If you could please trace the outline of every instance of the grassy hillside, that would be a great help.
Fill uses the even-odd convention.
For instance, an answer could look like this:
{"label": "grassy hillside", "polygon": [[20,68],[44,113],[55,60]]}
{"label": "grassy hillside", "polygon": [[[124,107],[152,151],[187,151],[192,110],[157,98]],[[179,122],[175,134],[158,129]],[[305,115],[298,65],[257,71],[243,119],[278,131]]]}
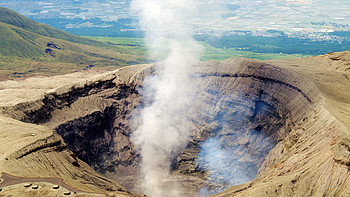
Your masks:
{"label": "grassy hillside", "polygon": [[39,23],[25,17],[12,10],[6,8],[0,7],[0,22],[1,22],[12,25],[37,34],[48,37],[53,38],[61,39],[82,44],[97,46],[108,46],[108,45],[88,39],[71,34],[65,32],[61,30],[56,29],[44,24]]}
{"label": "grassy hillside", "polygon": [[0,8],[0,80],[22,77],[26,77],[38,75],[50,75],[63,74],[83,70],[93,69],[98,70],[102,69],[107,70],[115,69],[121,66],[136,64],[145,62],[145,58],[141,55],[135,53],[130,54],[118,45],[110,43],[101,42],[73,35],[36,22],[18,14],[11,10],[4,8]]}
{"label": "grassy hillside", "polygon": [[40,49],[34,42],[35,39],[39,37],[39,36],[16,27],[0,22],[0,54],[4,56],[10,56],[29,57],[44,56],[44,55]]}

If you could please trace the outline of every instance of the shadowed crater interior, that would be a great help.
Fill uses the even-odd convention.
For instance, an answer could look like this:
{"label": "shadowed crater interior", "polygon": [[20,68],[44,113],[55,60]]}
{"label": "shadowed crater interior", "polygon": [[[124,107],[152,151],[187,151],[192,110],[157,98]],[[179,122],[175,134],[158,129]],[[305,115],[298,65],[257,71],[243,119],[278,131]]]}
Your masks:
{"label": "shadowed crater interior", "polygon": [[[185,115],[193,122],[191,138],[186,147],[176,154],[172,162],[172,171],[175,179],[182,183],[185,188],[184,195],[192,196],[199,192],[199,197],[223,190],[229,186],[242,184],[253,179],[268,166],[273,164],[277,155],[268,156],[270,151],[294,129],[296,122],[301,121],[318,101],[309,98],[317,98],[318,90],[310,88],[304,90],[303,87],[313,87],[308,80],[283,69],[255,61],[241,58],[233,58],[222,62],[208,61],[195,66],[196,71],[194,75],[195,102]],[[139,192],[138,166],[140,157],[130,140],[131,132],[131,118],[136,108],[142,104],[142,99],[138,91],[142,86],[142,79],[153,72],[151,66],[138,73],[133,79],[122,83],[116,79],[108,82],[109,86],[88,87],[84,94],[74,94],[74,102],[50,110],[51,118],[44,124],[56,123],[51,125],[64,139],[70,149],[81,159],[86,162],[96,170],[108,177],[116,180],[130,190]],[[78,113],[78,117],[66,120],[56,118],[71,113]],[[84,109],[89,112],[83,114]]]}

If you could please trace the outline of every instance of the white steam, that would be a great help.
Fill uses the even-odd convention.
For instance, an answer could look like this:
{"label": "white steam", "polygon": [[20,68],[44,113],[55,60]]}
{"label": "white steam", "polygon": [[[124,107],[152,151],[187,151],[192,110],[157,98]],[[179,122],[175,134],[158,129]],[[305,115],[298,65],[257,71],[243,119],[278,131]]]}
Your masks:
{"label": "white steam", "polygon": [[144,81],[144,86],[142,93],[144,98],[149,98],[145,101],[145,105],[137,119],[137,128],[133,133],[132,139],[137,148],[140,152],[142,159],[141,163],[143,183],[142,187],[144,193],[153,197],[175,196],[179,196],[175,188],[169,188],[164,186],[164,180],[169,179],[171,161],[171,157],[188,142],[190,134],[190,122],[186,117],[187,109],[191,106],[193,101],[191,76],[192,68],[199,60],[202,47],[194,41],[192,36],[193,32],[190,22],[196,13],[195,6],[195,2],[188,0],[133,0],[131,5],[139,16],[141,27],[145,30],[146,36],[146,42],[149,48],[151,58],[157,57],[161,54],[166,53],[166,59],[159,64],[158,63],[159,75],[148,78]]}

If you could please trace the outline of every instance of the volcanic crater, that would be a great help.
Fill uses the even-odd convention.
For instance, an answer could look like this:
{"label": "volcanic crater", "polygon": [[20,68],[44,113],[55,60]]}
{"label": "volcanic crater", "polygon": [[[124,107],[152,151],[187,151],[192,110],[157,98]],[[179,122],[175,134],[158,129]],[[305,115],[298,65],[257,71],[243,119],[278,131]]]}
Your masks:
{"label": "volcanic crater", "polygon": [[[214,61],[202,62],[194,66],[193,85],[195,102],[184,115],[192,121],[191,138],[186,146],[175,154],[172,160],[172,168],[173,180],[168,180],[165,184],[176,180],[183,185],[183,195],[192,196],[197,195],[202,196],[212,194],[216,196],[289,196],[348,195],[350,152],[349,127],[350,107],[349,94],[345,90],[349,88],[348,73],[345,68],[348,63],[349,52],[344,52],[315,57],[291,60],[273,60],[261,61],[243,58],[231,58],[221,62]],[[144,77],[155,74],[160,63],[149,65],[139,65],[127,67],[108,73],[78,73],[50,78],[32,78],[21,81],[1,81],[0,90],[6,96],[0,99],[0,112],[4,124],[13,121],[25,122],[22,127],[40,127],[46,135],[36,136],[38,139],[16,147],[11,153],[3,153],[7,160],[1,162],[1,171],[16,175],[42,177],[61,177],[75,187],[97,192],[105,192],[112,195],[117,191],[126,196],[141,192],[139,176],[139,164],[141,159],[130,138],[133,130],[132,120],[139,107],[143,105],[142,90]],[[53,158],[61,158],[61,164],[53,163]],[[85,163],[91,167],[105,178],[92,171]],[[62,170],[56,165],[64,165],[66,170]],[[337,90],[332,89],[332,85],[337,84]],[[80,182],[94,185],[89,187]],[[334,61],[335,56],[342,61]],[[116,181],[126,188],[119,185],[110,180]]]}

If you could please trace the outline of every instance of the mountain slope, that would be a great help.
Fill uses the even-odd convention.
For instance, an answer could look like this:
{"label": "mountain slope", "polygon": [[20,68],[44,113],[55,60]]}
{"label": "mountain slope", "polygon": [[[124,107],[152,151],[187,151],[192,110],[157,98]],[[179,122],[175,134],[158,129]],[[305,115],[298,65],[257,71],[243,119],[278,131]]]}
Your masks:
{"label": "mountain slope", "polygon": [[11,10],[4,8],[0,8],[0,80],[4,80],[19,77],[28,77],[38,75],[51,75],[64,74],[77,71],[94,69],[97,70],[111,70],[123,66],[146,62],[142,56],[127,54],[122,47],[112,44],[95,41],[70,34],[36,22],[18,14]]}
{"label": "mountain slope", "polygon": [[97,46],[108,46],[107,44],[88,39],[64,32],[64,31],[53,28],[47,25],[36,22],[21,15],[12,10],[6,8],[0,7],[0,22],[1,22],[12,25],[43,36],[54,38],[61,39],[73,42],[90,45]]}
{"label": "mountain slope", "polygon": [[0,54],[6,56],[32,57],[43,57],[44,55],[41,50],[41,47],[35,44],[34,42],[35,38],[41,37],[35,34],[16,27],[0,22],[0,33],[1,37],[5,37],[6,35],[6,38],[1,38],[0,41],[0,45],[1,47]]}

